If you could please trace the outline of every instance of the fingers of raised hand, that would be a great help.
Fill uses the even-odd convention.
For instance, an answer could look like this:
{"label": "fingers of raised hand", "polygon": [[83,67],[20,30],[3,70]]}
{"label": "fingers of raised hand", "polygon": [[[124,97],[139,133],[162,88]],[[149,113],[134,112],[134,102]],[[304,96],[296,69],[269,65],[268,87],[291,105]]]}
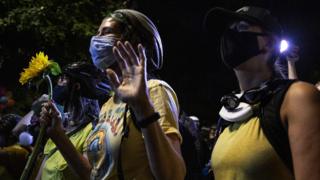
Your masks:
{"label": "fingers of raised hand", "polygon": [[135,65],[140,65],[139,59],[135,51],[130,42],[126,41],[125,43],[125,47],[126,47],[129,54],[130,59],[132,64]]}
{"label": "fingers of raised hand", "polygon": [[128,50],[125,46],[121,41],[119,41],[116,43],[116,47],[118,48],[120,54],[120,58],[121,56],[127,63],[129,65],[131,64],[131,60],[129,59],[131,59],[130,54]]}
{"label": "fingers of raised hand", "polygon": [[116,45],[114,48],[114,53],[117,58],[117,59],[122,60],[122,62],[120,61],[122,67],[126,68],[133,65],[140,65],[139,57],[138,56],[131,44],[131,43],[127,41],[124,43],[123,43],[120,41],[119,40],[116,44]]}
{"label": "fingers of raised hand", "polygon": [[121,70],[122,71],[128,71],[128,65],[124,58],[122,56],[120,51],[118,47],[114,46],[113,49],[113,53]]}
{"label": "fingers of raised hand", "polygon": [[111,69],[107,69],[106,71],[108,78],[110,81],[111,83],[111,87],[112,85],[113,89],[116,89],[120,84],[119,78],[118,77],[116,73]]}
{"label": "fingers of raised hand", "polygon": [[123,43],[120,41],[118,41],[117,44],[117,48],[119,49],[120,55],[126,62],[129,66],[136,65],[138,65],[138,57],[135,52],[131,44],[127,41],[124,43]]}
{"label": "fingers of raised hand", "polygon": [[138,48],[139,56],[140,64],[142,64],[145,69],[146,67],[146,59],[145,48],[140,44],[139,43]]}

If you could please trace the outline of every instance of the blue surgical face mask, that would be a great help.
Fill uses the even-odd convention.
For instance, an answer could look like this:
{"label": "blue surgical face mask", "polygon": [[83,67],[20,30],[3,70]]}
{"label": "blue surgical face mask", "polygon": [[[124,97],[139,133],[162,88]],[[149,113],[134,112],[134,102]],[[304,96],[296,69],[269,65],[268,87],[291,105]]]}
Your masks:
{"label": "blue surgical face mask", "polygon": [[70,94],[68,86],[64,85],[62,86],[60,85],[56,85],[53,89],[53,100],[58,104],[59,104],[63,105],[68,98],[69,98]]}
{"label": "blue surgical face mask", "polygon": [[113,36],[93,36],[91,39],[91,41],[89,50],[91,54],[92,60],[95,66],[100,69],[104,71],[105,69],[109,67],[115,62],[115,58],[112,50],[114,45],[115,45],[116,41],[119,39]]}
{"label": "blue surgical face mask", "polygon": [[62,117],[62,121],[64,122],[65,118],[64,106],[60,104],[57,103],[55,104],[60,113]]}

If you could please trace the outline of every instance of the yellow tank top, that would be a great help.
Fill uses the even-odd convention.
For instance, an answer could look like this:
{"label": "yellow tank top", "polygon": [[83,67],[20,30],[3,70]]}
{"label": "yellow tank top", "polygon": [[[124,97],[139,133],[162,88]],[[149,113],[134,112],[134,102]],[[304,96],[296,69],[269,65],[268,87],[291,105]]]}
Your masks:
{"label": "yellow tank top", "polygon": [[235,123],[225,128],[217,142],[212,153],[211,160],[211,166],[214,172],[215,180],[288,180],[294,179],[289,171],[275,151],[265,136],[262,129],[258,118],[255,117],[247,121]]}
{"label": "yellow tank top", "polygon": [[[77,177],[74,173],[68,166],[68,164],[62,155],[59,150],[57,150],[47,159],[42,171],[42,175],[41,179],[44,180],[75,180],[79,179]],[[87,137],[92,130],[92,123],[90,123],[80,130],[69,137],[69,139],[75,147],[77,151],[79,151],[82,155],[85,141]],[[44,148],[44,155],[46,155],[50,154],[52,150],[56,148],[56,146],[53,141],[49,139],[46,144]]]}

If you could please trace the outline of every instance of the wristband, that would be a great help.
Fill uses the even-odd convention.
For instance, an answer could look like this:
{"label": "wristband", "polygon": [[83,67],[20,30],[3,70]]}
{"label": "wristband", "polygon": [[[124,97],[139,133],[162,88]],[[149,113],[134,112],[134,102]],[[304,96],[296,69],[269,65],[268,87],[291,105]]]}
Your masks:
{"label": "wristband", "polygon": [[139,121],[137,121],[137,125],[141,128],[145,128],[150,124],[156,121],[160,118],[160,114],[158,112],[154,112],[152,115]]}

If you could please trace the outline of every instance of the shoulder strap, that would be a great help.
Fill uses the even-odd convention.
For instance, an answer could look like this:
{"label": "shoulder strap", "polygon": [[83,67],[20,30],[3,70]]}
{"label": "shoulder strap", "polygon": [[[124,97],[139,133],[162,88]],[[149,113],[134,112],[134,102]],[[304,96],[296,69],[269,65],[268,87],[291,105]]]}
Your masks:
{"label": "shoulder strap", "polygon": [[288,169],[293,173],[293,168],[291,152],[287,129],[287,125],[285,128],[281,122],[280,111],[282,103],[286,93],[289,88],[295,81],[293,80],[281,80],[275,87],[273,91],[273,95],[266,101],[262,102],[260,110],[262,111],[259,114],[260,118],[261,126],[266,137],[274,149]]}

